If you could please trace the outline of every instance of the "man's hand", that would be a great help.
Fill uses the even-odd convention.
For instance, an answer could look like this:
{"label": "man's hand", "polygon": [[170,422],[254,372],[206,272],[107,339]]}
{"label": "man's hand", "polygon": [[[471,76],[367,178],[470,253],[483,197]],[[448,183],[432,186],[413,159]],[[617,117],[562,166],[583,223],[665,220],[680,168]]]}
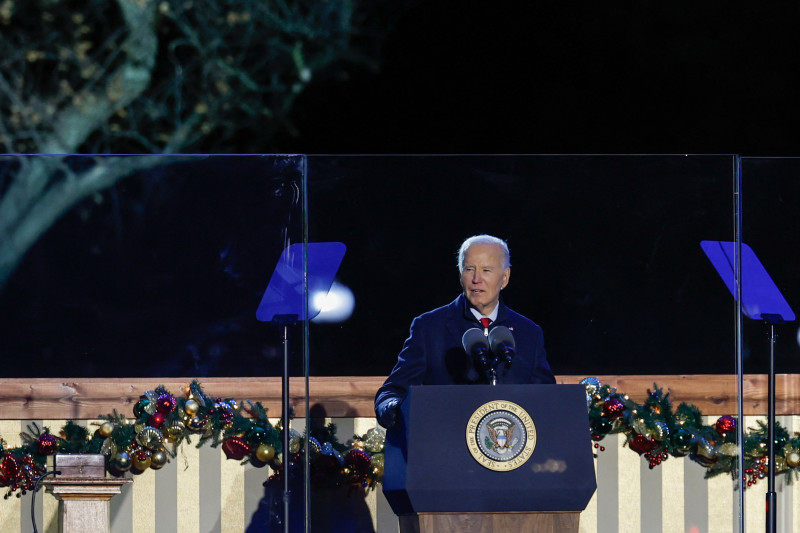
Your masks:
{"label": "man's hand", "polygon": [[388,429],[392,427],[396,424],[398,406],[400,402],[398,398],[389,398],[379,404],[376,410],[378,423],[385,428]]}

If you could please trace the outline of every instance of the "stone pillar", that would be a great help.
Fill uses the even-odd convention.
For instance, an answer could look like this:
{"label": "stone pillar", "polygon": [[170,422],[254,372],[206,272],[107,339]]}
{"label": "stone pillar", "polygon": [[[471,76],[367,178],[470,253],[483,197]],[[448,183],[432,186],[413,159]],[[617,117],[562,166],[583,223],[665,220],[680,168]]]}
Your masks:
{"label": "stone pillar", "polygon": [[[73,456],[56,456],[56,466],[63,474],[41,481],[59,502],[59,533],[109,533],[110,529],[109,506],[108,502],[115,495],[120,493],[122,486],[133,481],[129,478],[106,478],[104,468],[100,471],[96,468],[98,457],[90,455],[77,455]],[[103,459],[102,455],[98,458]]]}

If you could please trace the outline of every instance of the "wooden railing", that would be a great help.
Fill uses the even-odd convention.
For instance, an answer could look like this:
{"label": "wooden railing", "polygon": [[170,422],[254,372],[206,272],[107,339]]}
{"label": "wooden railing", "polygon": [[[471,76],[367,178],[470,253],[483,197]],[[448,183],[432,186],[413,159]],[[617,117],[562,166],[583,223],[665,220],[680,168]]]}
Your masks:
{"label": "wooden railing", "polygon": [[[161,385],[174,394],[181,394],[191,380],[176,378],[16,378],[0,380],[0,420],[70,419],[93,419],[116,409],[118,413],[131,415],[133,406],[143,393]],[[643,402],[654,383],[667,392],[675,405],[684,402],[695,404],[705,415],[734,414],[737,410],[737,387],[735,375],[716,374],[712,375],[602,375],[595,377],[629,395],[634,401]],[[310,403],[315,409],[311,416],[355,418],[373,416],[373,399],[376,391],[383,381],[383,377],[351,377],[309,377]],[[281,379],[276,377],[204,378],[199,381],[205,392],[214,397],[259,401],[267,407],[271,416],[280,416],[281,394]],[[776,414],[781,415],[800,414],[800,375],[786,374],[776,376]],[[767,410],[767,376],[759,374],[745,375],[743,393],[745,415],[765,414]],[[290,379],[290,396],[292,405],[302,406],[306,379],[298,377]],[[561,375],[556,377],[559,384],[577,384],[587,376]]]}

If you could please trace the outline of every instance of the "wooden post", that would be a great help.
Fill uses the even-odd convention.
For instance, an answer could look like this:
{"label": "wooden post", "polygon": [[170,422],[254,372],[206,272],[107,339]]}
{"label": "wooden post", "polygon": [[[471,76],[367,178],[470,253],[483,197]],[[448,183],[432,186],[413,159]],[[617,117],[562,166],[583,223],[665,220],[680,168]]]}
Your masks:
{"label": "wooden post", "polygon": [[110,529],[109,507],[108,502],[115,495],[120,493],[122,486],[133,481],[129,478],[105,478],[104,458],[102,455],[56,455],[56,467],[63,473],[57,477],[43,480],[49,492],[53,494],[59,502],[59,533],[109,533]]}

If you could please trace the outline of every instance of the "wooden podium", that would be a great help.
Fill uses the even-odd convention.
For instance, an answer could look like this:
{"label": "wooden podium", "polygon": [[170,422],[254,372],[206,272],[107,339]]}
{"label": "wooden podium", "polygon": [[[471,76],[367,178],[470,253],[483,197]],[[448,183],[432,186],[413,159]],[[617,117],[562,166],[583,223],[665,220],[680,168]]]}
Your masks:
{"label": "wooden podium", "polygon": [[539,533],[577,533],[580,513],[587,505],[596,488],[584,387],[580,385],[541,385],[473,386],[414,386],[402,406],[398,424],[387,433],[383,490],[394,512],[399,516],[401,533],[421,533],[450,531],[484,533],[519,531]]}
{"label": "wooden podium", "polygon": [[110,532],[109,501],[114,495],[121,493],[121,487],[132,482],[131,478],[111,478],[105,477],[104,455],[78,455],[58,454],[56,458],[56,467],[62,474],[43,481],[48,491],[54,495],[59,502],[59,533],[106,533]]}

